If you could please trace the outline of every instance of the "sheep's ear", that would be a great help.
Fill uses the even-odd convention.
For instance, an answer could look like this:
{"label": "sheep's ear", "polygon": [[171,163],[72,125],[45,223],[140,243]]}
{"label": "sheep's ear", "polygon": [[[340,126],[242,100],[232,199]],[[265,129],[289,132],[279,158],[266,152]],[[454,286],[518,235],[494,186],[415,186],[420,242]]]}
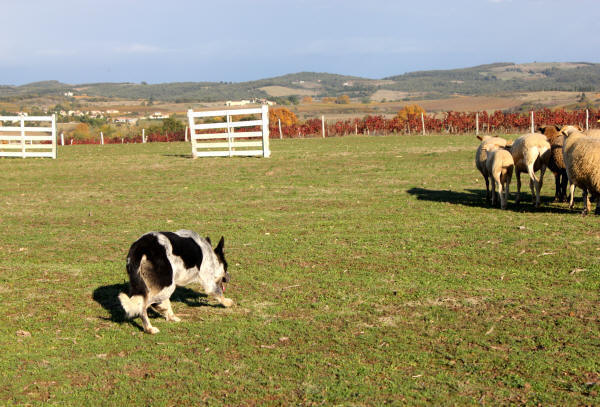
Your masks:
{"label": "sheep's ear", "polygon": [[477,135],[476,137],[480,140],[482,141],[483,139],[481,136]]}
{"label": "sheep's ear", "polygon": [[581,132],[583,132],[584,131],[582,127],[578,125],[575,125],[576,128]]}
{"label": "sheep's ear", "polygon": [[544,134],[546,127],[547,126],[538,126],[536,130],[537,130],[537,132]]}
{"label": "sheep's ear", "polygon": [[559,132],[561,131],[561,127],[558,125],[554,125],[554,128],[557,129],[555,130]]}

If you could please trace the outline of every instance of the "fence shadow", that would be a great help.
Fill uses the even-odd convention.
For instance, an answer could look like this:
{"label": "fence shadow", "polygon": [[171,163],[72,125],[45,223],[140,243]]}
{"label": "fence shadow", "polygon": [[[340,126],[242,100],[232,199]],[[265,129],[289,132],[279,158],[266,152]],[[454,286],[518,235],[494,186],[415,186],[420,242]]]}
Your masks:
{"label": "fence shadow", "polygon": [[[142,326],[138,323],[139,319],[130,320],[126,318],[125,313],[118,298],[119,293],[123,292],[128,293],[128,283],[116,284],[98,287],[93,293],[93,299],[109,312],[109,316],[105,319],[121,324],[128,323],[136,327],[141,330],[143,330]],[[185,287],[177,287],[171,298],[171,302],[180,302],[192,307],[208,306],[212,306],[208,301],[207,295]],[[148,314],[150,318],[162,317],[150,308]],[[221,305],[215,305],[217,308]]]}
{"label": "fence shadow", "polygon": [[192,154],[162,154],[163,157],[171,157],[187,159],[193,159],[193,158]]}
{"label": "fence shadow", "polygon": [[[463,191],[441,190],[434,190],[414,187],[406,191],[408,194],[416,196],[417,200],[422,200],[436,202],[443,202],[465,206],[487,208],[493,208],[486,202],[485,195],[485,190],[479,189],[468,189]],[[553,201],[553,197],[541,197],[542,204],[540,208],[535,208],[532,202],[532,195],[529,193],[524,193],[522,188],[521,197],[521,203],[517,205],[514,202],[516,191],[511,189],[511,200],[508,201],[507,210],[518,212],[533,212],[564,213],[576,213],[577,211],[566,208],[554,206],[549,206]],[[500,209],[498,203],[496,208]]]}

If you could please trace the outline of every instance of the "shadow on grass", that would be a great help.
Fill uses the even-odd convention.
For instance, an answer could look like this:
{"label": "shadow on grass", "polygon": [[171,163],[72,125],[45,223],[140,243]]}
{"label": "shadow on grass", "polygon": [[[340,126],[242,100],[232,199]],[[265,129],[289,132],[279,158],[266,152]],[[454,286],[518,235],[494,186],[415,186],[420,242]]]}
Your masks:
{"label": "shadow on grass", "polygon": [[[130,324],[143,330],[142,326],[138,323],[139,319],[130,320],[126,318],[125,313],[118,298],[119,293],[123,292],[128,293],[128,284],[125,283],[121,284],[116,284],[99,287],[93,291],[93,299],[111,314],[107,319],[120,324],[125,322]],[[170,299],[173,302],[180,302],[192,307],[211,306],[207,300],[207,295],[185,287],[177,287]],[[156,312],[149,308],[148,314],[150,318],[163,317]]]}
{"label": "shadow on grass", "polygon": [[[413,195],[419,200],[448,203],[473,207],[492,208],[492,206],[486,203],[485,194],[485,190],[480,190],[468,189],[464,191],[440,190],[433,190],[421,188],[412,188],[406,191],[408,194]],[[569,213],[574,213],[574,211],[567,208],[553,206],[549,206],[554,198],[541,196],[542,204],[540,208],[535,208],[532,203],[532,198],[531,194],[521,192],[521,203],[517,205],[513,202],[516,194],[513,189],[510,195],[512,199],[508,203],[507,210],[519,212],[528,212]],[[498,203],[497,208],[500,208]]]}
{"label": "shadow on grass", "polygon": [[190,154],[162,154],[163,157],[172,157],[188,159],[193,159],[193,156]]}

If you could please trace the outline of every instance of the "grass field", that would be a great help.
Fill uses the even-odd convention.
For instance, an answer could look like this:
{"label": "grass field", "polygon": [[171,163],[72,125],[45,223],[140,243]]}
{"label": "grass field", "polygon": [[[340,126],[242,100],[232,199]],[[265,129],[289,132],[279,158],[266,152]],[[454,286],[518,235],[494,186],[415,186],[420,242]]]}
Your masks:
{"label": "grass field", "polygon": [[[59,147],[58,159],[0,159],[0,350],[0,405],[53,403],[63,405],[266,405],[499,404],[586,405],[600,404],[600,330],[598,294],[600,279],[600,217],[580,215],[563,204],[552,204],[554,179],[547,173],[541,209],[532,208],[529,194],[518,208],[512,199],[506,212],[485,206],[482,180],[473,163],[477,140],[472,136],[392,136],[272,141],[272,158],[190,159],[190,147],[185,143]],[[162,331],[155,336],[142,333],[140,320],[125,321],[115,296],[126,287],[125,257],[131,243],[146,231],[190,228],[215,240],[224,234],[232,281],[226,293],[237,302],[234,308],[224,309],[199,292],[199,285],[178,289],[172,299],[182,323],[168,323],[154,314],[152,323]]]}

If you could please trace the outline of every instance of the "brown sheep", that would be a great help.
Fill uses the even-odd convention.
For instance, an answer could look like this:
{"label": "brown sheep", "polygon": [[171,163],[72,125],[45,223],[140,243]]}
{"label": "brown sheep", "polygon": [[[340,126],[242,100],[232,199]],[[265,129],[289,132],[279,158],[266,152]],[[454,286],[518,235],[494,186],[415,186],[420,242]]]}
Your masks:
{"label": "brown sheep", "polygon": [[546,136],[551,147],[551,151],[548,163],[548,169],[550,169],[554,175],[555,179],[555,202],[563,202],[566,200],[568,179],[565,165],[563,157],[563,147],[565,136],[560,133],[561,127],[556,125],[550,125],[546,126],[541,126],[536,130]]}

